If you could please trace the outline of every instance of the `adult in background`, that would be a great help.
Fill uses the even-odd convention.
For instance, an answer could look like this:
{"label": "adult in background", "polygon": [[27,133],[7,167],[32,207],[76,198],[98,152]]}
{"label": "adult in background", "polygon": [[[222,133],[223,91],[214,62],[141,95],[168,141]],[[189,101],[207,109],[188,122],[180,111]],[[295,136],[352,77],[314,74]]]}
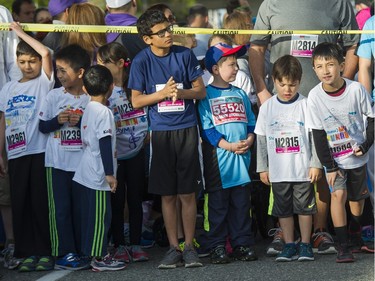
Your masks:
{"label": "adult in background", "polygon": [[36,8],[34,3],[33,0],[14,0],[12,4],[12,14],[14,21],[16,21],[22,23],[33,23],[34,21],[34,16]]}
{"label": "adult in background", "polygon": [[[106,0],[106,6],[108,13],[105,18],[105,24],[111,26],[135,26],[137,21],[137,17],[135,16],[137,12],[137,0]],[[133,33],[107,33],[107,41],[108,43],[116,41],[122,44],[128,51],[130,60],[132,60],[136,54],[147,46],[143,41],[137,34]]]}

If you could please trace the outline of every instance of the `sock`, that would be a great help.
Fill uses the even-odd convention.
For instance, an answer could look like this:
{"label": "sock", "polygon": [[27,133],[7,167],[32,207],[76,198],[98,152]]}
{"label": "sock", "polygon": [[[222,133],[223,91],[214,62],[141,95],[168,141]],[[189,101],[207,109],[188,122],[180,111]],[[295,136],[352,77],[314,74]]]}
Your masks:
{"label": "sock", "polygon": [[361,231],[361,226],[360,219],[361,221],[361,216],[356,216],[352,214],[351,216],[351,220],[349,224],[349,229],[350,233],[357,233]]}
{"label": "sock", "polygon": [[335,229],[336,236],[338,240],[339,244],[347,244],[348,242],[348,232],[346,224],[345,226],[337,227],[333,228]]}

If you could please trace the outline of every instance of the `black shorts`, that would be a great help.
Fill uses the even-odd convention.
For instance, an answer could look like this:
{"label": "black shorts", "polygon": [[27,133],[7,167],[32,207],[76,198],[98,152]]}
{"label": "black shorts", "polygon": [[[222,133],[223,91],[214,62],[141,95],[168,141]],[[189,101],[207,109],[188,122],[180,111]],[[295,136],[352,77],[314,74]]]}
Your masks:
{"label": "black shorts", "polygon": [[191,127],[189,128],[171,131],[153,131],[151,134],[151,160],[149,182],[149,192],[163,196],[167,195],[188,194],[196,192],[202,188],[202,176],[199,158],[200,141],[197,127]]}
{"label": "black shorts", "polygon": [[272,183],[272,191],[274,200],[272,208],[272,215],[278,217],[289,217],[294,215],[292,214],[303,215],[311,215],[316,213],[317,209],[316,210],[315,194],[314,185],[309,182],[280,182],[276,183]]}
{"label": "black shorts", "polygon": [[368,197],[369,197],[369,192],[367,184],[367,176],[366,165],[360,167],[352,169],[340,169],[340,173],[344,176],[337,175],[334,183],[333,190],[330,192],[337,190],[347,190],[347,199],[350,201],[359,201]]}

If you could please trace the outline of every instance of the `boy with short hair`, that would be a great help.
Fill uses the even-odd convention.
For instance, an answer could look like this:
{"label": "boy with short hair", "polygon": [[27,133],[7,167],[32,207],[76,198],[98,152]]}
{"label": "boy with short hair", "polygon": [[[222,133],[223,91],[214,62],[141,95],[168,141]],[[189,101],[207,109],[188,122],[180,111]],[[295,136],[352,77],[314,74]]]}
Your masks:
{"label": "boy with short hair", "polygon": [[230,236],[234,260],[253,261],[258,259],[253,248],[254,242],[251,226],[250,207],[250,191],[249,184],[251,180],[249,175],[250,157],[250,148],[254,141],[255,116],[252,111],[250,101],[244,91],[230,84],[235,80],[239,69],[237,65],[237,56],[241,56],[247,52],[246,46],[233,47],[220,43],[209,48],[205,56],[205,64],[207,69],[213,76],[213,82],[206,87],[207,97],[199,102],[198,108],[202,131],[202,144],[205,186],[205,204],[208,208],[204,233],[202,240],[205,249],[210,250],[211,263],[221,264],[230,262],[225,246],[227,237]]}
{"label": "boy with short hair", "polygon": [[[364,201],[369,195],[366,179],[366,164],[369,159],[367,152],[374,140],[374,110],[370,96],[360,83],[341,77],[341,72],[344,67],[344,58],[342,49],[336,44],[330,43],[320,43],[314,50],[312,56],[312,63],[316,74],[321,82],[311,90],[308,99],[307,126],[312,129],[313,136],[318,156],[326,171],[327,181],[330,187],[331,195],[331,215],[338,243],[338,250],[336,262],[353,262],[354,258],[348,246],[348,240],[347,218],[345,205],[348,198],[351,214],[351,222],[348,233],[358,233],[350,238],[357,248],[354,250],[360,250],[363,242],[360,236],[360,219],[363,211]],[[367,117],[367,128],[363,121],[363,117]]]}
{"label": "boy with short hair", "polygon": [[[274,64],[272,72],[273,81],[277,94],[265,102],[260,108],[255,131],[257,135],[257,170],[260,174],[261,181],[267,185],[271,185],[274,199],[272,210],[272,215],[278,218],[285,242],[282,251],[276,256],[276,261],[290,261],[298,259],[298,261],[313,261],[314,257],[310,241],[312,225],[312,215],[316,213],[314,184],[321,176],[321,165],[316,157],[314,148],[311,143],[309,132],[305,124],[307,99],[298,92],[302,75],[302,67],[298,60],[289,54],[278,59]],[[294,214],[298,215],[301,238],[299,245],[295,245],[294,228]]]}
{"label": "boy with short hair", "polygon": [[52,256],[56,257],[55,268],[76,270],[88,267],[90,264],[79,256],[75,241],[74,219],[73,212],[74,207],[72,200],[73,196],[72,181],[73,177],[83,153],[80,125],[81,117],[89,100],[89,96],[82,91],[83,82],[82,78],[84,72],[91,64],[90,56],[81,46],[73,44],[63,48],[55,54],[57,77],[63,86],[49,92],[42,105],[39,115],[39,130],[48,136],[45,157],[45,165],[47,173],[47,181],[49,200],[50,232],[52,249]]}
{"label": "boy with short hair", "polygon": [[[8,162],[13,217],[14,237],[16,242],[14,256],[18,258],[25,258],[19,268],[20,272],[39,270],[37,271],[52,270],[54,264],[51,255],[51,249],[49,233],[48,212],[48,200],[45,169],[44,168],[44,155],[47,137],[38,130],[39,121],[38,116],[42,101],[54,85],[52,58],[50,51],[41,43],[24,32],[18,23],[12,22],[9,27],[23,40],[18,44],[16,53],[18,66],[22,73],[22,78],[18,81],[9,81],[3,88],[0,94],[0,110],[5,122],[0,133],[0,156],[3,152],[4,141],[9,161]],[[5,173],[4,161],[1,157],[0,166],[1,173]]]}
{"label": "boy with short hair", "polygon": [[[138,33],[149,47],[141,51],[133,60],[129,79],[128,88],[132,89],[132,102],[134,109],[149,106],[149,118],[151,133],[151,143],[152,151],[149,181],[149,192],[161,195],[162,199],[162,211],[170,247],[165,257],[160,264],[158,268],[175,268],[183,259],[186,267],[193,267],[202,266],[193,245],[196,217],[196,203],[195,192],[199,190],[202,180],[199,158],[199,136],[197,126],[197,120],[194,103],[194,99],[201,99],[205,97],[205,91],[202,76],[203,72],[194,54],[188,48],[173,45],[173,27],[163,13],[157,10],[147,10],[138,20],[137,25]],[[182,218],[185,240],[185,247],[182,254],[179,247],[177,234],[176,201],[178,195],[182,204]]]}
{"label": "boy with short hair", "polygon": [[75,226],[75,230],[77,234],[77,247],[80,255],[93,257],[91,264],[93,271],[120,270],[125,268],[125,263],[113,259],[111,255],[107,254],[107,240],[108,232],[111,221],[111,215],[110,192],[115,192],[117,187],[116,172],[117,167],[116,150],[116,132],[113,114],[106,106],[107,101],[114,87],[112,73],[105,67],[98,64],[87,69],[83,75],[83,79],[84,91],[89,94],[91,98],[85,109],[81,122],[81,137],[84,148],[84,151],[73,178],[73,187],[75,191],[73,195],[73,204],[75,207],[74,214],[78,219]]}

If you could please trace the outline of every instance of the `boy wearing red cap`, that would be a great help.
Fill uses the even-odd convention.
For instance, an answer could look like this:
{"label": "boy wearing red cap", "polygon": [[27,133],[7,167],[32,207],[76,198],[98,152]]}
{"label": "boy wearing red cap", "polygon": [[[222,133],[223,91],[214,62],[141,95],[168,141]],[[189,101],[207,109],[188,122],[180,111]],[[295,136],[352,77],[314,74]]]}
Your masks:
{"label": "boy wearing red cap", "polygon": [[211,262],[215,264],[228,263],[230,260],[226,252],[225,245],[226,239],[229,234],[234,249],[233,256],[235,260],[249,261],[258,260],[253,248],[254,240],[251,229],[250,206],[250,193],[249,184],[251,180],[248,172],[250,163],[250,148],[254,141],[255,116],[252,111],[249,99],[244,91],[230,84],[236,77],[238,71],[237,56],[242,56],[247,50],[245,46],[233,47],[220,43],[208,49],[205,58],[206,69],[212,74],[214,79],[212,83],[206,87],[206,98],[200,101],[198,106],[201,128],[205,186],[205,204],[208,209],[206,213],[205,233],[203,237],[204,246],[211,253]]}

